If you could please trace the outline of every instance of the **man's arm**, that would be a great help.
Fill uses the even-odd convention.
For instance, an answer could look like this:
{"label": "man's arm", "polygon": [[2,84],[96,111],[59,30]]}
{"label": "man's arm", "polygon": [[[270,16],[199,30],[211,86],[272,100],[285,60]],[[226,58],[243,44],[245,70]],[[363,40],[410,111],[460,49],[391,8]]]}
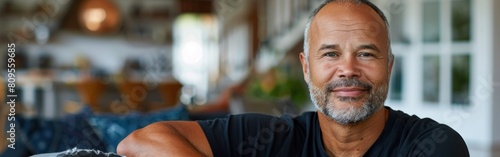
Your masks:
{"label": "man's arm", "polygon": [[213,156],[211,148],[205,135],[199,124],[196,122],[159,122],[149,125],[142,129],[135,131],[129,135],[122,141],[118,144],[117,153],[121,155],[132,156],[156,156],[160,155],[165,156]]}

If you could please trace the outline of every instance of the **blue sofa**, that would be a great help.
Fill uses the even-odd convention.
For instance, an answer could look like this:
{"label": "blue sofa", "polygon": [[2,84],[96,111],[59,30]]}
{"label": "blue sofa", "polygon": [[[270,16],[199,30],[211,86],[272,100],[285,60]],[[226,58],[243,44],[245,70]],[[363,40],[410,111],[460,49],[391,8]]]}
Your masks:
{"label": "blue sofa", "polygon": [[34,118],[27,118],[18,115],[16,118],[16,130],[21,130],[16,133],[16,149],[12,149],[8,148],[0,154],[1,157],[23,157],[37,154],[59,152],[74,148],[98,150],[105,152],[116,152],[116,147],[120,141],[133,131],[155,122],[169,120],[197,120],[200,118],[194,119],[190,118],[189,112],[184,105],[182,105],[145,114],[137,112],[131,112],[125,115],[109,114],[95,114],[87,107],[77,114],[69,115],[53,120],[49,120]]}

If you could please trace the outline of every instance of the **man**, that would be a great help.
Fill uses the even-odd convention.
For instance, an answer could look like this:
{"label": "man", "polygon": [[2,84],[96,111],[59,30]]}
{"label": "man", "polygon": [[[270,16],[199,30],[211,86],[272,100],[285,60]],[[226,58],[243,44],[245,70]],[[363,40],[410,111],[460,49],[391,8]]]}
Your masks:
{"label": "man", "polygon": [[224,119],[194,122],[166,122],[156,123],[130,134],[118,147],[118,153],[130,156],[140,155],[167,156],[359,156],[469,156],[467,146],[459,134],[449,127],[427,118],[421,119],[415,116],[410,116],[400,111],[395,111],[383,104],[387,95],[389,80],[393,63],[393,56],[390,50],[387,21],[382,12],[370,2],[361,0],[357,1],[330,1],[326,2],[314,11],[307,25],[305,33],[304,51],[300,55],[305,81],[308,83],[311,97],[319,112],[308,112],[294,118],[286,115],[279,118],[257,114],[231,115]]}

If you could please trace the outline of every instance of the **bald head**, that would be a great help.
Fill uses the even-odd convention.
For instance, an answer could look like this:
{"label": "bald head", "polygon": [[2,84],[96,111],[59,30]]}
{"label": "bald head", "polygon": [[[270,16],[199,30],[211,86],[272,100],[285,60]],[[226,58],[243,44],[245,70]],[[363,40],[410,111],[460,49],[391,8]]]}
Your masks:
{"label": "bald head", "polygon": [[324,29],[321,27],[329,27],[338,23],[339,30],[349,31],[356,30],[361,30],[368,36],[376,37],[377,36],[386,41],[387,48],[386,52],[388,53],[389,63],[392,61],[393,57],[390,47],[390,41],[388,33],[388,22],[382,11],[372,3],[366,0],[327,0],[312,12],[312,13],[308,20],[304,34],[304,45],[303,49],[308,64],[309,53],[311,46],[310,44],[312,36],[319,35],[318,29]]}

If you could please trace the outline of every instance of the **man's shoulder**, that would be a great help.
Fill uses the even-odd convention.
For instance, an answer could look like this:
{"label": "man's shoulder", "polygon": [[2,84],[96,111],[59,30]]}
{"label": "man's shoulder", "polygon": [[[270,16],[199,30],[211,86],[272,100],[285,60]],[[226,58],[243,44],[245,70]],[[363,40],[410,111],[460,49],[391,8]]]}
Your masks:
{"label": "man's shoulder", "polygon": [[447,125],[441,124],[430,118],[421,118],[416,115],[410,115],[402,111],[398,110],[394,110],[390,108],[388,109],[391,110],[390,121],[391,121],[400,127],[402,127],[406,129],[417,130],[424,130],[431,129],[437,127],[443,127]]}
{"label": "man's shoulder", "polygon": [[406,150],[409,156],[417,156],[421,155],[428,156],[443,156],[441,155],[449,156],[449,153],[454,153],[454,156],[468,156],[468,149],[463,139],[457,131],[447,125],[439,123],[430,118],[421,118],[415,115],[409,115],[401,111],[393,111],[394,113],[393,121],[394,125],[393,129],[399,130],[403,144],[401,149]]}
{"label": "man's shoulder", "polygon": [[397,110],[393,110],[389,108],[391,110],[392,114],[389,121],[397,128],[393,128],[396,129],[403,129],[403,134],[409,134],[418,135],[423,134],[437,130],[442,130],[451,131],[456,133],[456,131],[447,125],[446,124],[442,124],[430,118],[421,118],[416,115],[410,115],[402,111]]}
{"label": "man's shoulder", "polygon": [[449,134],[459,134],[453,129],[446,124],[442,124],[430,118],[421,118],[415,115],[410,115],[398,110],[394,110],[390,109],[392,113],[389,121],[393,125],[392,129],[395,129],[401,131],[401,135],[403,135],[410,139],[416,139],[428,136],[439,135],[436,133]]}

